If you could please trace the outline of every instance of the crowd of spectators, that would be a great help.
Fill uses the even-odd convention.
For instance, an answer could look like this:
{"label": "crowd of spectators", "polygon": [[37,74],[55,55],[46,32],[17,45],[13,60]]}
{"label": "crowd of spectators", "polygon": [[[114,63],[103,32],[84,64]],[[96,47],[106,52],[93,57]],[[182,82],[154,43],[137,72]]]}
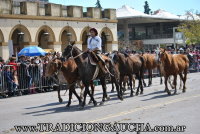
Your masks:
{"label": "crowd of spectators", "polygon": [[45,70],[46,66],[51,59],[55,57],[59,57],[62,55],[59,53],[49,53],[44,56],[30,57],[26,56],[22,56],[18,57],[18,59],[14,56],[9,58],[9,61],[4,61],[0,56],[0,95],[5,94],[8,96],[13,96],[27,94],[39,92],[44,92],[52,90],[51,86],[53,83],[52,79],[44,77],[45,75]]}
{"label": "crowd of spectators", "polygon": [[[45,75],[45,70],[46,66],[51,59],[55,57],[60,58],[61,56],[60,52],[54,53],[49,53],[44,56],[31,57],[25,56],[21,56],[17,58],[15,56],[11,57],[10,57],[8,61],[3,61],[5,60],[0,57],[0,95],[5,91],[8,96],[13,96],[27,94],[40,92],[44,92],[52,90],[52,86],[54,83],[52,79],[44,77]],[[181,48],[176,52],[178,53],[187,55],[190,61],[190,68],[199,72],[200,66],[200,50],[198,49]],[[130,54],[134,54],[139,52],[129,50],[128,46],[124,51],[124,53]],[[168,47],[167,51],[172,54],[175,54],[175,50]],[[144,53],[155,53],[156,50],[148,50]]]}

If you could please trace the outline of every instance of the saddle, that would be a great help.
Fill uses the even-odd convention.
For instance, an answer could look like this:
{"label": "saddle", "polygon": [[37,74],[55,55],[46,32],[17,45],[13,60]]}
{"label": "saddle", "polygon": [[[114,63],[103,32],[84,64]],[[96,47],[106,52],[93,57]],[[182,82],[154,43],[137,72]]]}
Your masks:
{"label": "saddle", "polygon": [[88,54],[88,59],[91,64],[92,65],[96,66],[97,64],[92,57],[91,54]]}

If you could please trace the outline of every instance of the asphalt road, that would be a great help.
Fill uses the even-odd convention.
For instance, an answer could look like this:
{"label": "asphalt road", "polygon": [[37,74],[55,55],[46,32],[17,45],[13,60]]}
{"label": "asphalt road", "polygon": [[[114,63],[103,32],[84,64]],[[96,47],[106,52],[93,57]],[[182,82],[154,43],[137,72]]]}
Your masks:
{"label": "asphalt road", "polygon": [[[68,99],[68,94],[64,95],[65,90],[61,92],[62,97],[65,101],[63,103],[59,103],[57,97],[57,92],[52,92],[9,98],[4,99],[0,99],[0,134],[8,134],[17,133],[14,128],[15,125],[37,125],[37,123],[53,123],[54,126],[57,123],[112,123],[143,123],[146,125],[149,123],[152,129],[157,125],[170,125],[174,127],[178,125],[185,125],[185,132],[165,132],[171,134],[181,133],[188,134],[200,134],[200,73],[188,74],[187,87],[186,93],[182,93],[179,89],[177,95],[173,95],[169,96],[164,92],[164,85],[159,85],[159,78],[153,78],[153,83],[152,87],[148,87],[144,89],[144,94],[138,96],[130,97],[130,90],[126,91],[124,102],[117,99],[116,93],[110,93],[111,87],[112,86],[108,85],[108,92],[111,98],[111,99],[101,106],[94,107],[93,105],[87,105],[84,110],[80,110],[79,108],[77,100],[74,95],[70,109],[65,107]],[[95,99],[99,102],[101,101],[102,93],[101,86],[97,86],[95,92]],[[36,132],[34,133],[41,134],[53,133],[54,132]],[[96,132],[85,132],[91,134]],[[149,132],[139,132],[142,134]],[[131,133],[127,131],[123,133]],[[110,133],[117,133],[115,132],[107,132]],[[156,133],[155,131],[150,133]],[[88,103],[89,98],[87,98]],[[156,132],[159,134],[160,132]]]}

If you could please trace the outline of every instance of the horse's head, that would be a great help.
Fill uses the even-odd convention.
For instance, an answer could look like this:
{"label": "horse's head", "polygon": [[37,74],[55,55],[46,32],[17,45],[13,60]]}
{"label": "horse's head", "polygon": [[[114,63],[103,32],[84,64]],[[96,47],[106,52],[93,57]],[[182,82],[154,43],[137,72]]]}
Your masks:
{"label": "horse's head", "polygon": [[58,72],[59,69],[60,71],[61,65],[61,61],[57,59],[53,59],[50,61],[49,62],[46,67],[45,74],[46,78],[47,77],[51,76],[57,72]]}
{"label": "horse's head", "polygon": [[159,51],[158,56],[160,62],[161,60],[167,58],[167,53],[165,49],[160,48]]}
{"label": "horse's head", "polygon": [[69,45],[67,45],[67,46],[64,50],[62,54],[63,56],[64,57],[68,59],[68,58],[72,56],[72,52],[74,47],[75,41],[73,42]]}

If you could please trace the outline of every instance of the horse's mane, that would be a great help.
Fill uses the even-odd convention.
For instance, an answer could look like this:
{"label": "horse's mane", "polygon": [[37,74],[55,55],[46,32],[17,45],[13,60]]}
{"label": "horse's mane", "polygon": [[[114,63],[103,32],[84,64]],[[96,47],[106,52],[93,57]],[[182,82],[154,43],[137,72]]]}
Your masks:
{"label": "horse's mane", "polygon": [[164,54],[166,55],[166,59],[162,59],[165,60],[163,61],[168,63],[164,66],[170,66],[172,63],[173,57],[170,53],[169,55],[165,50]]}

